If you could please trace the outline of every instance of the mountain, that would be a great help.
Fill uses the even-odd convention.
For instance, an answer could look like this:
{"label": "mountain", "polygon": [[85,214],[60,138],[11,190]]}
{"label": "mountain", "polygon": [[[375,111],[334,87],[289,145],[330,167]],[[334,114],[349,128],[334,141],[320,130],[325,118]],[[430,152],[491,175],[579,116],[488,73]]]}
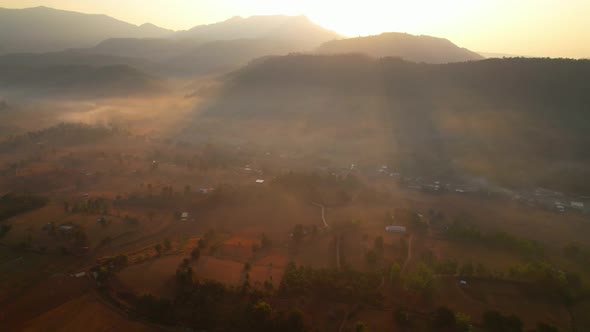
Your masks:
{"label": "mountain", "polygon": [[340,36],[334,32],[325,29],[320,26],[313,23],[306,16],[291,16],[277,15],[275,16],[254,16],[247,18],[235,17],[222,22],[206,25],[197,26],[187,31],[180,31],[175,34],[175,38],[182,39],[190,39],[204,41],[244,39],[257,39],[288,40],[296,42],[301,45],[303,49],[316,47],[324,42],[335,39],[340,38]]}
{"label": "mountain", "polygon": [[242,66],[257,58],[276,55],[285,55],[294,52],[300,52],[305,49],[305,46],[297,42],[286,40],[256,39],[237,39],[233,40],[221,40],[204,43],[193,50],[189,52],[181,54],[164,62],[167,67],[173,68],[177,71],[183,70],[188,73],[195,74],[206,74],[220,72],[227,72],[237,69]]}
{"label": "mountain", "polygon": [[0,54],[20,52],[43,52],[58,51],[71,48],[91,47],[108,38],[126,37],[139,38],[154,38],[168,36],[173,32],[148,24],[140,26],[133,25],[104,15],[84,14],[75,12],[58,10],[45,7],[36,7],[25,9],[8,9],[0,8]]}
{"label": "mountain", "polygon": [[38,67],[17,65],[0,65],[0,93],[16,97],[32,96],[37,97],[66,97],[70,98],[83,97],[116,97],[160,92],[162,88],[157,79],[128,66],[120,65],[103,67],[80,65],[59,65]]}
{"label": "mountain", "polygon": [[124,57],[143,58],[153,61],[164,61],[193,51],[203,43],[191,40],[182,40],[159,38],[112,38],[103,41],[94,47],[82,49],[78,49],[75,51],[93,54],[98,54]]}
{"label": "mountain", "polygon": [[375,57],[399,57],[409,61],[431,63],[442,63],[459,62],[484,59],[481,55],[463,48],[461,48],[446,39],[427,36],[417,36],[404,33],[384,33],[380,35],[330,41],[323,44],[317,49],[318,53],[325,54],[360,53],[369,55]]}
{"label": "mountain", "polygon": [[135,68],[144,71],[155,74],[163,71],[162,66],[144,59],[140,58],[118,56],[97,54],[87,53],[75,51],[63,51],[61,52],[35,53],[13,53],[4,55],[0,55],[0,65],[24,66],[33,67],[63,66],[72,65],[94,66],[99,67],[118,65],[123,65]]}
{"label": "mountain", "polygon": [[446,64],[430,64],[409,62],[396,58],[376,59],[365,55],[347,54],[343,55],[293,55],[261,59],[227,76],[225,87],[218,97],[183,130],[183,139],[215,137],[234,144],[248,144],[285,151],[304,151],[311,156],[326,157],[348,163],[353,159],[367,162],[386,159],[405,174],[443,179],[453,174],[466,174],[484,177],[510,187],[542,186],[570,192],[590,192],[590,184],[578,180],[590,176],[590,115],[589,111],[590,97],[585,88],[585,83],[590,74],[590,60],[510,58]]}

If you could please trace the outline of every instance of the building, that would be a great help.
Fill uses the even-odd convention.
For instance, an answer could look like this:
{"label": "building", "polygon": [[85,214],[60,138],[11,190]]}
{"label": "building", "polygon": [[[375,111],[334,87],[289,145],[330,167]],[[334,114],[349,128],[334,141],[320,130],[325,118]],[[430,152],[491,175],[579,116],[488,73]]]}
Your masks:
{"label": "building", "polygon": [[406,227],[400,226],[388,226],[384,229],[388,232],[397,233],[404,233],[407,231]]}
{"label": "building", "polygon": [[63,225],[59,227],[58,230],[64,233],[69,233],[73,231],[74,227],[70,225]]}
{"label": "building", "polygon": [[581,202],[572,201],[570,204],[571,208],[574,209],[582,211],[584,210],[584,204],[585,203]]}
{"label": "building", "polygon": [[256,182],[258,184],[262,184],[266,181],[262,179],[261,179],[257,179]]}
{"label": "building", "polygon": [[189,213],[187,212],[183,212],[181,215],[181,220],[183,221],[187,221],[189,217]]}

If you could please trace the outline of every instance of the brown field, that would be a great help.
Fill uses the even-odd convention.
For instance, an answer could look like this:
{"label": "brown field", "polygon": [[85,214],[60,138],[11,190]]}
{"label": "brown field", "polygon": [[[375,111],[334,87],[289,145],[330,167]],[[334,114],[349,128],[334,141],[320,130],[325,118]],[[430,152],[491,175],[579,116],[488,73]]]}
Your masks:
{"label": "brown field", "polygon": [[175,273],[177,268],[185,257],[176,256],[165,256],[163,257],[127,267],[118,273],[117,276],[121,284],[138,295],[147,294],[151,294],[162,297],[172,297],[173,293],[173,286]]}
{"label": "brown field", "polygon": [[40,331],[57,331],[68,332],[89,331],[93,332],[120,331],[160,331],[164,330],[155,326],[129,320],[125,318],[118,312],[111,309],[98,300],[94,295],[89,294],[70,301],[52,310],[48,311],[26,323],[22,330],[27,332]]}
{"label": "brown field", "polygon": [[455,278],[437,279],[436,288],[436,305],[447,305],[452,309],[467,314],[475,321],[479,321],[486,310],[497,310],[506,314],[514,314],[520,317],[528,328],[534,327],[539,321],[562,327],[569,327],[570,320],[568,312],[565,306],[532,299],[523,294],[518,285],[511,282],[470,280],[468,286],[460,286]]}
{"label": "brown field", "polygon": [[196,267],[192,267],[196,277],[201,279],[218,281],[228,285],[234,286],[239,285],[242,280],[244,264],[239,262],[219,259],[211,256],[202,256],[199,260]]}
{"label": "brown field", "polygon": [[82,295],[90,290],[92,286],[91,281],[87,278],[74,278],[68,275],[61,274],[47,277],[43,280],[27,280],[26,288],[22,285],[19,293],[11,299],[3,299],[0,303],[0,326],[4,326],[16,330],[17,326],[69,301]]}

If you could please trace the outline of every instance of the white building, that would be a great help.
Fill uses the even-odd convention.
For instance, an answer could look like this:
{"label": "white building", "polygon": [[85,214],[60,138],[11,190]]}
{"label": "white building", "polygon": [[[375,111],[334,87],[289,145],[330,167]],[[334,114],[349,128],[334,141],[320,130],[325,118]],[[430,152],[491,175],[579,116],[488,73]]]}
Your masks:
{"label": "white building", "polygon": [[400,226],[388,226],[385,228],[387,232],[398,233],[404,233],[407,231],[406,227]]}

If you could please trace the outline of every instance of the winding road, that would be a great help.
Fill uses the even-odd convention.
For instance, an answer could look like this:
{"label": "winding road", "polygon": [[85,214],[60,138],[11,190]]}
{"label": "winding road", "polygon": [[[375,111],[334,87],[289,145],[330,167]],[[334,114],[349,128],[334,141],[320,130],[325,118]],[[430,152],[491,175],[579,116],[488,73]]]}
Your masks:
{"label": "winding road", "polygon": [[324,225],[325,228],[328,228],[329,226],[329,225],[326,220],[325,215],[325,208],[322,204],[316,203],[314,201],[313,205],[319,207],[321,210],[321,215],[322,221]]}
{"label": "winding road", "polygon": [[401,270],[401,274],[404,274],[411,259],[412,255],[412,244],[413,236],[410,236],[408,243],[408,250],[406,259]]}

